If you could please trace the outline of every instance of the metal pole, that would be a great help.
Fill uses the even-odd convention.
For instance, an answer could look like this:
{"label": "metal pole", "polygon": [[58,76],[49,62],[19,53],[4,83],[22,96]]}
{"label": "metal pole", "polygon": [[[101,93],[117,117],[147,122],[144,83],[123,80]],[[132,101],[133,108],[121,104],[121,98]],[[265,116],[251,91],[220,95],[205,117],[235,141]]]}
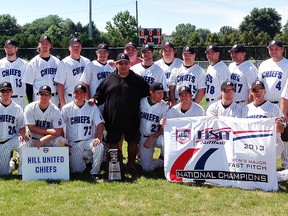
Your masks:
{"label": "metal pole", "polygon": [[137,27],[137,31],[138,29],[138,1],[136,0],[136,15]]}
{"label": "metal pole", "polygon": [[92,0],[89,0],[89,39],[92,40]]}

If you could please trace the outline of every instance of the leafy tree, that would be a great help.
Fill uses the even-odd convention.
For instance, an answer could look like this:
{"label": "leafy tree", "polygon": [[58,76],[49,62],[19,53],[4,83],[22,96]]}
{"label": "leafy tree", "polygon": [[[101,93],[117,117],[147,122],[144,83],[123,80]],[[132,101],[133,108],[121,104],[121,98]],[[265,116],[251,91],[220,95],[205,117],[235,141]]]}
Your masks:
{"label": "leafy tree", "polygon": [[200,35],[196,32],[192,33],[192,34],[188,40],[188,43],[185,45],[189,44],[187,45],[197,46],[201,46],[202,44],[201,38]]}
{"label": "leafy tree", "polygon": [[120,12],[117,14],[112,18],[113,22],[113,23],[109,21],[106,23],[107,36],[108,35],[110,43],[108,44],[111,46],[124,46],[124,44],[130,41],[132,41],[136,43],[138,42],[138,34],[137,23],[136,18],[130,15],[129,11],[123,11],[125,12]]}
{"label": "leafy tree", "polygon": [[183,23],[176,26],[175,31],[172,32],[173,42],[175,45],[180,46],[184,46],[190,43],[188,41],[189,39],[195,31],[196,29],[196,26],[189,23],[185,24]]}
{"label": "leafy tree", "polygon": [[246,46],[251,46],[256,44],[255,41],[256,41],[255,38],[254,34],[251,32],[244,32],[240,35],[239,40],[240,38],[240,43],[244,44]]}
{"label": "leafy tree", "polygon": [[254,44],[263,45],[268,45],[268,44],[271,39],[271,38],[268,34],[267,32],[261,32],[254,38],[256,39],[256,43]]}
{"label": "leafy tree", "polygon": [[233,32],[238,31],[236,29],[230,26],[222,26],[220,29],[218,34],[220,35],[218,36],[227,35],[228,35]]}
{"label": "leafy tree", "polygon": [[198,45],[204,45],[208,35],[209,34],[212,32],[208,29],[200,28],[198,30],[197,28],[195,32],[198,33],[201,39],[201,44]]}
{"label": "leafy tree", "polygon": [[263,9],[254,8],[248,16],[244,17],[244,19],[241,23],[239,27],[239,28],[242,33],[246,31],[249,32],[253,32],[254,35],[258,35],[261,32],[267,32],[269,36],[273,38],[277,33],[280,33],[281,27],[281,16],[275,9],[271,8],[261,8]]}
{"label": "leafy tree", "polygon": [[210,33],[209,35],[208,33],[205,43],[205,45],[216,44],[214,45],[219,45],[219,37],[217,33]]}
{"label": "leafy tree", "polygon": [[16,18],[11,16],[12,15],[6,14],[2,14],[4,15],[0,15],[0,35],[4,35],[8,37],[11,37],[20,32],[20,27],[17,23],[17,22]]}

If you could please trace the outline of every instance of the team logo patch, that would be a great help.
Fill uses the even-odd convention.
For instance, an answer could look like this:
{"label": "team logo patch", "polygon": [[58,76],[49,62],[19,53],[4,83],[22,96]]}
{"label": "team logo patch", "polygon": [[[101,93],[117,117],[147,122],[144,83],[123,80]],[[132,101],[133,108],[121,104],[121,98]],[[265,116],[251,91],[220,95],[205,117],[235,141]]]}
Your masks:
{"label": "team logo patch", "polygon": [[43,152],[46,153],[50,152],[49,151],[49,148],[43,148]]}
{"label": "team logo patch", "polygon": [[58,126],[61,126],[62,124],[62,119],[59,119],[58,124]]}
{"label": "team logo patch", "polygon": [[176,132],[176,141],[182,144],[184,144],[190,141],[191,139],[191,130],[189,129],[182,128],[184,129],[177,129]]}

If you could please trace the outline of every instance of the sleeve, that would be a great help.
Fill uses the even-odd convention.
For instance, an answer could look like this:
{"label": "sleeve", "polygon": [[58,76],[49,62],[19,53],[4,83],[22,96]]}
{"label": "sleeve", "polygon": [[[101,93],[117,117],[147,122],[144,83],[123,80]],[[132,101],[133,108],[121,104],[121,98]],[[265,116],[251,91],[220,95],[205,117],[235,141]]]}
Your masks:
{"label": "sleeve", "polygon": [[54,81],[61,84],[65,84],[65,81],[67,76],[67,72],[65,63],[62,61],[61,61],[58,66],[57,69],[55,76]]}
{"label": "sleeve", "polygon": [[169,85],[167,86],[176,85],[176,78],[178,73],[178,69],[172,69],[170,77],[167,84]]}
{"label": "sleeve", "polygon": [[93,121],[95,122],[95,126],[96,126],[103,122],[104,124],[104,120],[97,106],[95,104],[93,107],[94,109],[94,113],[93,111],[94,115]]}
{"label": "sleeve", "polygon": [[104,102],[104,98],[105,100],[104,96],[105,92],[104,88],[105,90],[105,85],[106,81],[105,83],[106,80],[105,80],[101,82],[99,86],[98,86],[94,95],[93,94],[93,98],[97,100],[97,105],[102,105]]}
{"label": "sleeve", "polygon": [[89,63],[85,66],[85,67],[83,72],[80,78],[80,81],[89,85],[92,78],[91,72],[93,71],[93,63],[91,62]]}
{"label": "sleeve", "polygon": [[33,71],[34,67],[33,62],[29,62],[31,63],[28,63],[26,70],[23,76],[23,82],[28,84],[33,85],[35,78],[36,77],[34,73],[34,69]]}
{"label": "sleeve", "polygon": [[17,126],[19,129],[25,127],[24,114],[24,113],[21,107],[18,107],[18,108],[17,112],[18,111],[16,115],[17,119]]}
{"label": "sleeve", "polygon": [[64,127],[64,123],[61,112],[59,111],[61,110],[56,110],[56,108],[53,112],[52,127],[53,128],[62,128]]}
{"label": "sleeve", "polygon": [[249,72],[248,70],[247,76],[246,78],[249,89],[251,88],[253,82],[257,79],[258,75],[258,71],[256,67],[252,66],[251,65]]}
{"label": "sleeve", "polygon": [[206,88],[206,74],[203,69],[202,67],[200,72],[199,75],[198,89],[201,89]]}
{"label": "sleeve", "polygon": [[33,107],[28,105],[27,105],[24,110],[24,120],[26,125],[33,125],[37,124],[35,122],[34,116],[32,110],[33,112]]}
{"label": "sleeve", "polygon": [[206,113],[207,116],[217,116],[218,115],[216,107],[216,103],[219,103],[217,102],[216,102],[214,103],[213,103],[207,108]]}

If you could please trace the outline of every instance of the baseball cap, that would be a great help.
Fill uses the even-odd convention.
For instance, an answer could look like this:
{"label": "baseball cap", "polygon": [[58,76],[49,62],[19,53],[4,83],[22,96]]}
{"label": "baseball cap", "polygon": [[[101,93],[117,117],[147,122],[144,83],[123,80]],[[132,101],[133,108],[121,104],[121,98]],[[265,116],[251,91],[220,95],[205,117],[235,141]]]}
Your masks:
{"label": "baseball cap", "polygon": [[240,44],[236,44],[227,52],[231,53],[229,52],[237,52],[235,53],[241,52],[245,52],[245,48],[244,45]]}
{"label": "baseball cap", "polygon": [[162,49],[167,46],[173,49],[174,49],[174,44],[170,42],[166,42],[162,45]]}
{"label": "baseball cap", "polygon": [[42,35],[39,40],[39,43],[44,42],[42,41],[46,40],[50,43],[52,44],[52,41],[50,37],[46,35]]}
{"label": "baseball cap", "polygon": [[76,42],[81,44],[81,42],[78,38],[74,37],[72,38],[71,38],[69,42],[69,46],[70,46],[74,43],[76,43]]}
{"label": "baseball cap", "polygon": [[101,50],[105,50],[108,51],[109,49],[107,44],[103,43],[99,44],[96,48],[96,52]]}
{"label": "baseball cap", "polygon": [[135,47],[133,48],[137,49],[137,47],[135,43],[133,42],[129,42],[125,44],[124,49],[128,47]]}
{"label": "baseball cap", "polygon": [[50,87],[48,85],[44,85],[40,87],[38,93],[41,92],[47,92],[51,94],[51,92],[52,92]]}
{"label": "baseball cap", "polygon": [[5,47],[8,45],[12,45],[16,47],[20,46],[19,45],[17,41],[13,39],[7,39],[5,42],[4,48]]}
{"label": "baseball cap", "polygon": [[154,82],[154,83],[150,85],[150,91],[158,93],[165,92],[164,88],[163,87],[162,83],[156,82]]}
{"label": "baseball cap", "polygon": [[270,48],[269,47],[274,45],[275,46],[281,47],[282,48],[283,47],[283,43],[281,41],[277,40],[272,40],[271,42],[270,40],[268,47],[266,48]]}
{"label": "baseball cap", "polygon": [[184,47],[182,53],[189,52],[190,54],[194,54],[195,52],[194,47],[188,45]]}
{"label": "baseball cap", "polygon": [[12,86],[10,82],[4,82],[0,84],[0,90],[4,90],[4,89],[8,90],[12,90]]}
{"label": "baseball cap", "polygon": [[219,50],[217,46],[212,44],[212,45],[207,46],[206,49],[205,53],[209,52],[207,51],[219,52]]}
{"label": "baseball cap", "polygon": [[259,80],[255,80],[252,84],[251,86],[251,90],[252,90],[256,87],[259,86],[263,88],[264,90],[265,88],[265,86],[263,82]]}
{"label": "baseball cap", "polygon": [[77,91],[82,91],[86,93],[87,91],[86,87],[84,85],[80,84],[76,85],[74,88],[74,92]]}
{"label": "baseball cap", "polygon": [[116,62],[122,61],[122,60],[130,62],[129,57],[127,54],[121,53],[117,55]]}
{"label": "baseball cap", "polygon": [[181,93],[188,93],[192,95],[192,92],[190,87],[188,86],[183,86],[179,88],[178,91],[179,96]]}
{"label": "baseball cap", "polygon": [[154,51],[154,46],[150,44],[144,44],[141,49],[141,52],[146,51]]}
{"label": "baseball cap", "polygon": [[230,81],[227,81],[223,82],[221,86],[221,90],[223,90],[227,87],[229,87],[229,86],[234,88],[235,90],[234,84]]}

